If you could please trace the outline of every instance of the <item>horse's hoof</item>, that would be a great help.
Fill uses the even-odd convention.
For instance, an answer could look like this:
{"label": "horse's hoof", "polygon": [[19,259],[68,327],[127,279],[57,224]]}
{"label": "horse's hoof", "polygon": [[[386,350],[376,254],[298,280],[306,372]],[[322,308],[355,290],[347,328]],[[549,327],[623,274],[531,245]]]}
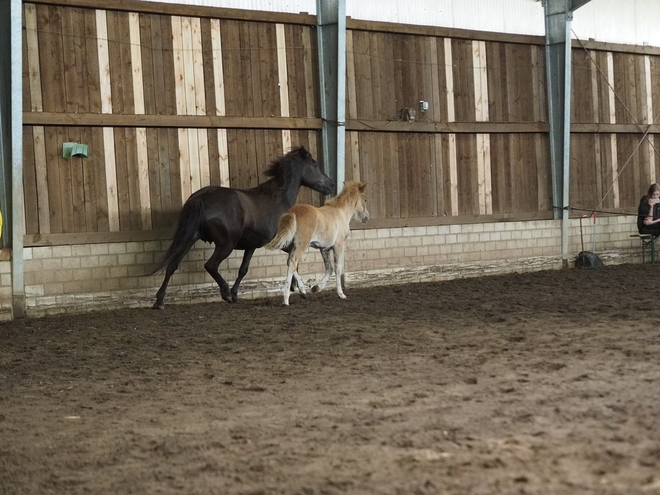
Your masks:
{"label": "horse's hoof", "polygon": [[311,290],[314,294],[315,293],[320,291],[320,289],[318,285],[314,285]]}
{"label": "horse's hoof", "polygon": [[164,310],[164,304],[156,302],[152,307],[152,309]]}
{"label": "horse's hoof", "polygon": [[342,299],[346,299],[346,296],[343,294],[342,294],[338,296]]}

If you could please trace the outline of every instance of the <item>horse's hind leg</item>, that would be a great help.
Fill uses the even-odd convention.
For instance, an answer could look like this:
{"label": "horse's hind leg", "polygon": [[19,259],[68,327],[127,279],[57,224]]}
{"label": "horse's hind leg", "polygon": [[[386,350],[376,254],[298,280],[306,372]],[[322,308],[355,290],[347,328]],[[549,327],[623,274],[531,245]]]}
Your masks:
{"label": "horse's hind leg", "polygon": [[346,297],[343,291],[342,286],[344,283],[344,250],[345,246],[343,243],[333,247],[335,266],[335,272],[337,284],[337,293],[340,298],[345,299]]}
{"label": "horse's hind leg", "polygon": [[330,259],[330,255],[331,249],[320,249],[324,264],[325,268],[325,273],[320,282],[312,288],[312,292],[319,292],[324,289],[326,285],[332,274],[333,270],[332,264]]}
{"label": "horse's hind leg", "polygon": [[245,250],[242,262],[240,267],[237,278],[234,283],[232,287],[230,292],[231,296],[231,302],[237,302],[238,298],[238,288],[242,280],[245,276],[247,274],[250,262],[255,250],[254,249],[250,250]]}
{"label": "horse's hind leg", "polygon": [[171,277],[177,268],[176,266],[172,267],[168,265],[166,272],[164,280],[161,286],[156,295],[156,301],[153,306],[154,309],[158,309],[163,310],[164,308],[164,298],[169,281]]}
{"label": "horse's hind leg", "polygon": [[223,277],[219,273],[218,268],[221,262],[229,256],[233,249],[231,247],[216,245],[214,252],[204,266],[207,271],[217,283],[220,289],[221,295],[224,300],[228,302],[235,302],[232,298],[230,291],[229,286]]}

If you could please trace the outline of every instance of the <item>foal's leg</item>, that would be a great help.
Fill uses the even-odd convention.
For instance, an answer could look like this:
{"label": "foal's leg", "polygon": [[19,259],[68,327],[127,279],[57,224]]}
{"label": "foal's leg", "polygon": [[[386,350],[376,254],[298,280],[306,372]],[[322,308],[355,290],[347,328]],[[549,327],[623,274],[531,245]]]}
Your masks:
{"label": "foal's leg", "polygon": [[231,295],[231,302],[237,302],[238,296],[237,296],[239,284],[245,276],[247,274],[250,262],[255,250],[253,249],[251,250],[245,250],[243,258],[238,274],[237,278],[234,283],[230,291]]}
{"label": "foal's leg", "polygon": [[324,289],[333,272],[332,261],[331,263],[330,256],[331,248],[327,249],[320,249],[324,264],[325,268],[325,273],[320,282],[312,288],[312,292],[319,292]]}
{"label": "foal's leg", "polygon": [[286,277],[282,291],[283,295],[283,304],[287,306],[289,305],[290,289],[293,277],[295,270],[295,265],[293,259],[296,252],[296,246],[294,245],[291,249],[288,254],[287,265],[287,273]]}
{"label": "foal's leg", "polygon": [[224,300],[228,302],[236,302],[232,299],[232,295],[230,291],[229,286],[223,277],[219,273],[218,268],[221,262],[228,257],[233,250],[233,246],[220,245],[216,243],[214,252],[204,266],[207,271],[217,283],[220,289],[221,295]]}
{"label": "foal's leg", "polygon": [[335,271],[337,286],[337,293],[340,298],[345,299],[346,297],[343,292],[342,287],[344,279],[344,252],[345,246],[343,242],[333,247],[335,266]]}
{"label": "foal's leg", "polygon": [[296,269],[293,274],[293,281],[295,285],[297,285],[300,292],[303,297],[306,298],[307,291],[303,280],[298,271]]}

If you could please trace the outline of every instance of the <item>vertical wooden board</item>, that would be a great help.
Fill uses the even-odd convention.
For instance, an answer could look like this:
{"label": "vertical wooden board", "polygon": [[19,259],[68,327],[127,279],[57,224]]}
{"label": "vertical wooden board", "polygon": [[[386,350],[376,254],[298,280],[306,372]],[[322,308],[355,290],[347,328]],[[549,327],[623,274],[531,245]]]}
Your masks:
{"label": "vertical wooden board", "polygon": [[[86,209],[87,205],[85,195],[86,184],[84,178],[84,169],[87,158],[77,157],[72,157],[68,162],[71,178],[69,187],[72,200],[72,210],[73,232],[87,232],[86,219]],[[90,143],[86,138],[89,134],[83,132],[83,128],[72,127],[68,129],[69,139],[74,142],[85,143]]]}
{"label": "vertical wooden board", "polygon": [[[383,212],[381,208],[381,204],[379,200],[378,173],[372,169],[373,162],[372,153],[374,148],[373,145],[372,133],[366,132],[359,132],[359,139],[360,144],[359,151],[360,175],[362,181],[370,184],[370,193],[375,193],[370,196],[369,208],[372,218],[383,218]],[[340,190],[342,185],[337,183],[337,189]]]}
{"label": "vertical wooden board", "polygon": [[571,146],[572,164],[576,170],[576,180],[572,181],[572,185],[575,189],[572,196],[571,203],[581,208],[589,209],[597,206],[601,199],[597,194],[597,177],[594,154],[595,152],[594,135],[590,134],[582,134],[571,137],[575,140],[575,146]]}
{"label": "vertical wooden board", "polygon": [[124,131],[125,139],[124,139],[126,150],[126,163],[127,173],[126,182],[128,185],[130,230],[138,231],[143,229],[141,215],[142,205],[141,190],[140,186],[141,178],[141,173],[138,156],[138,140],[136,128],[125,128]]}
{"label": "vertical wooden board", "polygon": [[85,194],[91,196],[86,204],[86,215],[90,226],[87,231],[102,232],[106,232],[109,230],[108,207],[108,192],[107,188],[105,167],[108,166],[105,162],[105,156],[103,128],[97,127],[83,129],[83,134],[89,141],[89,157],[85,159],[84,166],[84,175],[86,187]]}
{"label": "vertical wooden board", "polygon": [[[24,99],[24,111],[43,111],[42,97],[40,59],[38,27],[37,26],[37,10],[35,4],[24,4],[24,21],[25,25],[24,36],[25,41],[23,62],[27,67],[24,66],[24,71],[27,70],[27,74],[24,73],[23,83],[25,88],[29,88],[29,97],[26,98],[29,102],[29,106],[25,107],[26,102]],[[24,80],[27,75],[28,81]],[[27,93],[24,89],[23,93]]]}
{"label": "vertical wooden board", "polygon": [[43,126],[33,126],[34,154],[37,195],[39,199],[38,207],[39,227],[39,233],[46,234],[51,233],[50,220],[50,204],[49,195],[48,172],[46,153],[46,146],[45,131]]}
{"label": "vertical wooden board", "polygon": [[572,50],[572,85],[571,108],[571,121],[577,123],[586,123],[593,122],[592,109],[591,80],[591,62],[588,51],[583,50]]}
{"label": "vertical wooden board", "polygon": [[458,195],[458,211],[460,215],[473,215],[479,213],[479,206],[477,174],[476,166],[477,162],[477,156],[476,135],[472,134],[457,134],[456,140]]}
{"label": "vertical wooden board", "polygon": [[[651,97],[653,112],[653,119],[656,124],[660,123],[660,55],[649,55],[650,61],[651,89]],[[656,154],[656,164],[659,158]],[[660,175],[656,174],[659,178]]]}
{"label": "vertical wooden board", "polygon": [[463,122],[473,122],[475,117],[474,70],[472,56],[472,42],[469,40],[464,40],[452,39],[453,70],[453,84],[455,108],[455,115],[456,121]]}
{"label": "vertical wooden board", "polygon": [[634,71],[634,83],[636,90],[636,97],[634,101],[635,108],[633,112],[635,115],[635,119],[638,123],[642,123],[646,122],[648,111],[647,105],[648,103],[646,82],[645,61],[645,55],[638,55],[636,54],[632,56]]}
{"label": "vertical wooden board", "polygon": [[181,17],[176,16],[172,16],[171,20],[172,26],[173,59],[174,81],[174,87],[176,106],[176,115],[187,115],[187,90],[186,86],[184,49],[183,32],[183,21]]}
{"label": "vertical wooden board", "polygon": [[357,119],[366,119],[370,120],[374,118],[373,100],[370,95],[372,85],[371,76],[372,73],[371,68],[372,58],[370,52],[370,38],[368,32],[360,31],[353,31],[353,43],[355,67],[356,102],[357,110]]}
{"label": "vertical wooden board", "polygon": [[435,60],[435,68],[437,80],[437,85],[434,89],[431,104],[432,109],[431,120],[437,122],[444,122],[448,121],[447,106],[447,62],[445,58],[444,38],[434,37],[430,39],[435,46],[436,59]]}
{"label": "vertical wooden board", "polygon": [[115,151],[115,162],[116,178],[117,198],[119,217],[119,231],[131,231],[131,199],[129,182],[130,178],[129,158],[127,155],[127,133],[130,129],[120,128],[113,128]]}
{"label": "vertical wooden board", "polygon": [[617,134],[617,172],[619,176],[618,182],[620,198],[620,206],[623,207],[633,206],[637,207],[639,199],[648,187],[648,185],[642,185],[639,179],[639,170],[635,168],[635,163],[633,150],[637,142],[637,139],[634,144],[630,134]]}
{"label": "vertical wooden board", "polygon": [[[269,74],[269,69],[275,68],[268,65],[268,60],[269,52],[278,52],[272,48],[277,46],[277,40],[269,46],[264,47],[268,42],[266,31],[268,24],[260,22],[249,22],[245,24],[244,53],[246,58],[242,68],[249,74],[247,78],[250,85],[246,85],[246,93],[248,97],[246,101],[249,115],[261,117],[264,113],[264,103],[267,97],[269,86],[264,86],[262,78]],[[277,104],[277,113],[273,115],[279,115],[280,109]],[[258,47],[257,51],[248,48]],[[286,77],[285,73],[282,77]],[[277,95],[279,98],[279,90]]]}
{"label": "vertical wooden board", "polygon": [[212,19],[201,18],[200,22],[201,34],[204,85],[205,103],[206,115],[216,115],[216,96],[213,49],[213,37],[211,25]]}
{"label": "vertical wooden board", "polygon": [[263,133],[263,131],[259,129],[247,129],[244,131],[246,138],[246,155],[247,157],[246,166],[243,171],[245,179],[245,188],[249,188],[256,187],[260,181],[260,177],[258,159],[257,150],[259,146],[263,141],[260,137]]}
{"label": "vertical wooden board", "polygon": [[346,33],[346,86],[346,116],[347,120],[357,119],[356,68],[353,35],[353,30],[348,29]]}
{"label": "vertical wooden board", "polygon": [[520,121],[535,121],[535,102],[538,92],[535,83],[535,60],[532,53],[534,46],[519,44],[514,44],[514,57],[516,68],[516,81],[515,83],[516,99],[519,103],[518,108]]}
{"label": "vertical wooden board", "polygon": [[89,107],[89,100],[87,78],[87,72],[85,68],[85,52],[84,39],[85,35],[83,9],[69,7],[64,9],[62,21],[63,36],[64,70],[66,97],[66,111],[70,113],[79,113],[86,112]]}
{"label": "vertical wooden board", "polygon": [[313,28],[305,25],[302,29],[303,57],[305,80],[306,106],[306,117],[315,117],[320,115],[320,91],[317,40]]}
{"label": "vertical wooden board", "polygon": [[[437,56],[435,49],[435,45],[430,42],[434,39],[430,36],[418,37],[418,50],[422,59],[422,63],[420,65],[422,86],[419,100],[428,102],[429,107],[427,112],[420,112],[420,120],[430,121],[433,113],[433,103],[434,97],[438,94],[437,89],[437,72],[435,67]],[[418,105],[418,112],[421,107]]]}
{"label": "vertical wooden board", "polygon": [[59,148],[58,129],[54,126],[48,126],[44,128],[45,153],[47,170],[47,177],[50,221],[51,233],[63,233],[61,190],[60,189],[60,169],[58,156]]}
{"label": "vertical wooden board", "polygon": [[73,193],[74,185],[73,185],[71,160],[64,159],[62,155],[62,143],[70,141],[78,142],[79,138],[76,135],[77,128],[57,127],[57,160],[56,164],[59,169],[59,175],[60,203],[62,215],[62,233],[71,233],[76,231],[73,197]]}
{"label": "vertical wooden board", "polygon": [[229,167],[230,187],[235,188],[244,189],[246,185],[243,178],[243,171],[247,165],[247,153],[246,151],[244,131],[240,129],[228,129],[227,134],[229,161]]}
{"label": "vertical wooden board", "polygon": [[[174,40],[173,35],[173,26],[170,16],[158,16],[160,23],[160,32],[156,28],[159,22],[155,19],[153,23],[154,29],[152,29],[152,39],[160,35],[158,44],[154,45],[154,56],[155,92],[157,96],[156,103],[158,113],[171,115],[176,114],[177,104],[175,86],[175,65],[173,44]],[[156,76],[162,73],[162,87],[160,79]]]}
{"label": "vertical wooden board", "polygon": [[514,136],[520,141],[521,153],[521,161],[517,173],[521,173],[522,179],[521,183],[523,200],[521,204],[522,211],[526,213],[536,212],[538,209],[538,194],[539,196],[535,157],[536,155],[534,134],[519,134]]}
{"label": "vertical wooden board", "polygon": [[344,159],[345,167],[345,176],[346,180],[360,181],[359,170],[359,156],[356,155],[358,146],[358,142],[356,138],[356,131],[347,131],[346,136],[345,155]]}
{"label": "vertical wooden board", "polygon": [[211,38],[212,58],[215,106],[214,112],[212,108],[211,114],[224,116],[226,115],[225,96],[225,82],[223,61],[222,54],[222,42],[220,26],[220,21],[214,18],[211,22]]}
{"label": "vertical wooden board", "polygon": [[[433,95],[433,65],[432,54],[429,43],[430,37],[426,36],[416,36],[417,65],[419,89],[417,97],[416,108],[419,114],[419,120],[428,121],[431,108],[431,103]],[[419,101],[426,101],[429,105],[429,111],[421,113]]]}
{"label": "vertical wooden board", "polygon": [[184,113],[187,115],[196,115],[195,80],[194,74],[193,51],[192,18],[185,16],[181,17],[182,45],[182,51],[183,73],[184,77],[183,84],[185,107],[186,111]]}
{"label": "vertical wooden board", "polygon": [[24,212],[25,234],[36,234],[40,233],[39,226],[39,200],[37,188],[37,173],[35,159],[35,147],[32,126],[23,126],[23,183],[24,205]]}
{"label": "vertical wooden board", "polygon": [[[289,79],[289,69],[287,57],[287,44],[285,28],[284,24],[277,23],[275,26],[276,30],[277,80],[279,104],[275,109],[281,116],[286,117],[290,116]],[[263,103],[263,108],[267,109],[269,105],[267,93],[272,80],[269,76],[270,72],[267,66],[267,59],[262,63],[264,68],[263,77],[265,79],[264,84],[266,91],[262,93]],[[289,131],[283,130],[282,138],[286,142]],[[291,73],[292,80],[296,75]],[[259,36],[262,39],[266,36]]]}
{"label": "vertical wooden board", "polygon": [[154,130],[156,135],[154,138],[157,148],[154,152],[154,165],[158,170],[155,174],[159,182],[152,183],[153,187],[151,187],[153,204],[161,206],[158,215],[154,215],[154,227],[167,227],[170,216],[174,211],[178,211],[182,203],[179,198],[173,199],[173,190],[177,189],[180,190],[179,184],[173,184],[173,169],[178,169],[178,161],[174,158],[178,152],[174,155],[170,151],[170,134],[177,134],[176,129],[169,129],[159,128]]}
{"label": "vertical wooden board", "polygon": [[209,179],[211,185],[221,185],[220,172],[220,159],[218,139],[218,132],[214,129],[208,129],[208,151],[210,167],[209,168],[210,172]]}
{"label": "vertical wooden board", "polygon": [[399,34],[391,34],[392,57],[393,61],[392,68],[391,83],[394,87],[394,111],[389,118],[394,119],[400,118],[402,109],[405,105],[407,88],[404,87],[403,75],[406,69],[403,57],[403,49],[405,37]]}
{"label": "vertical wooden board", "polygon": [[365,94],[364,97],[371,99],[371,107],[373,110],[372,118],[378,120],[387,120],[390,116],[385,114],[387,107],[384,108],[381,91],[383,71],[384,47],[382,41],[382,33],[376,32],[370,32],[368,35],[368,48],[371,61],[369,78],[371,81],[371,86],[369,94]]}
{"label": "vertical wooden board", "polygon": [[65,112],[66,93],[65,89],[62,29],[61,15],[64,8],[55,6],[43,5],[37,5],[37,26],[39,37],[39,50],[41,65],[41,75],[42,81],[48,81],[48,84],[42,84],[43,100],[43,112]]}
{"label": "vertical wooden board", "polygon": [[166,226],[163,214],[163,207],[161,199],[161,173],[166,170],[162,170],[159,161],[159,129],[155,128],[146,128],[146,145],[148,169],[150,215],[153,228],[162,228]]}
{"label": "vertical wooden board", "polygon": [[404,166],[401,162],[399,150],[400,149],[398,136],[394,133],[376,133],[374,136],[383,140],[382,145],[378,146],[374,153],[375,162],[374,166],[381,169],[377,172],[378,180],[377,186],[378,192],[371,192],[370,197],[377,195],[382,206],[383,214],[382,218],[400,218],[402,207],[401,193],[402,185],[398,179],[401,167]]}
{"label": "vertical wooden board", "polygon": [[507,165],[509,162],[505,157],[505,149],[509,143],[506,134],[493,134],[491,137],[491,158],[493,206],[493,213],[501,213],[508,212],[509,192],[513,186],[510,182]]}
{"label": "vertical wooden board", "polygon": [[[82,196],[79,200],[81,205],[83,205],[83,214],[81,232],[98,232],[98,223],[96,214],[98,197],[98,187],[96,181],[96,174],[94,168],[95,164],[90,161],[91,156],[87,158],[76,158],[80,163],[80,174],[81,186],[80,193]],[[82,127],[80,130],[80,138],[82,142],[93,146],[93,128],[89,127]]]}
{"label": "vertical wooden board", "polygon": [[91,9],[83,9],[82,19],[83,29],[83,44],[82,53],[83,61],[82,66],[84,83],[86,87],[88,105],[85,111],[91,113],[101,113],[102,106],[101,101],[100,85],[99,64],[97,41],[96,12]]}
{"label": "vertical wooden board", "polygon": [[[240,55],[240,64],[239,68],[242,81],[241,107],[239,111],[242,111],[244,116],[255,116],[255,103],[254,99],[255,91],[259,93],[259,103],[260,101],[260,90],[259,65],[258,61],[259,53],[254,54],[251,48],[258,45],[258,36],[256,23],[248,22],[241,22],[239,25]],[[254,45],[252,44],[254,35]]]}
{"label": "vertical wooden board", "polygon": [[[31,95],[35,88],[31,87],[29,62],[30,56],[29,51],[33,50],[34,45],[28,44],[28,31],[34,31],[37,25],[30,26],[26,17],[26,11],[28,9],[28,5],[24,5],[22,13],[22,25],[24,26],[22,34],[22,52],[24,55],[22,58],[22,81],[23,93],[22,108],[23,112],[30,112],[32,107],[31,100]],[[36,15],[34,9],[34,5],[30,4],[29,8],[32,15],[32,19],[36,25]],[[33,59],[37,54],[32,54]],[[31,17],[28,12],[27,17]]]}
{"label": "vertical wooden board", "polygon": [[498,122],[504,122],[508,121],[508,116],[506,113],[506,106],[505,101],[507,88],[506,81],[506,58],[504,50],[504,44],[497,42],[487,42],[486,45],[488,64],[488,75],[489,115],[492,120]]}
{"label": "vertical wooden board", "polygon": [[[295,117],[306,116],[306,90],[305,86],[304,57],[302,38],[302,26],[292,25],[283,25],[284,35],[284,42],[287,82],[287,90],[286,101],[288,101],[288,107],[289,115]],[[278,50],[282,49],[279,38],[278,39]]]}
{"label": "vertical wooden board", "polygon": [[[155,89],[156,79],[161,79],[160,83],[161,87],[164,86],[164,80],[162,72],[162,58],[160,59],[161,67],[160,72],[156,73],[154,71],[156,63],[155,54],[158,49],[153,45],[154,37],[154,31],[159,32],[160,23],[157,16],[149,14],[140,14],[139,19],[140,23],[141,55],[141,63],[143,87],[144,112],[149,115],[157,114],[156,101],[157,103],[157,94]],[[163,92],[158,94],[158,98],[162,98]],[[157,26],[153,25],[157,22]]]}
{"label": "vertical wooden board", "polygon": [[[592,122],[600,123],[600,96],[599,79],[602,79],[598,71],[599,67],[597,65],[597,52],[590,50],[590,54],[592,61],[590,65],[590,73],[591,79],[590,83],[591,103],[591,114]],[[601,141],[597,141],[598,144]]]}
{"label": "vertical wooden board", "polygon": [[131,49],[129,23],[128,18],[129,14],[125,12],[107,11],[108,37],[108,47],[109,53],[113,108],[113,112],[117,114],[134,114],[134,99],[132,79]]}
{"label": "vertical wooden board", "polygon": [[400,105],[404,107],[409,107],[417,109],[417,97],[419,90],[417,79],[417,68],[415,36],[407,35],[403,35],[401,47],[402,71],[402,76],[403,98]]}
{"label": "vertical wooden board", "polygon": [[202,39],[201,22],[199,18],[193,17],[191,21],[192,49],[192,61],[194,78],[193,82],[195,99],[195,115],[207,115],[206,104],[203,49]]}
{"label": "vertical wooden board", "polygon": [[222,44],[222,62],[224,70],[224,83],[225,95],[226,115],[233,116],[238,116],[242,115],[243,107],[241,98],[241,94],[243,90],[243,83],[241,80],[241,54],[239,32],[239,21],[221,20],[220,25]]}
{"label": "vertical wooden board", "polygon": [[411,205],[412,212],[415,217],[429,217],[433,215],[433,200],[432,187],[433,183],[431,173],[431,134],[415,133],[410,142],[413,146],[411,152],[411,156],[415,156],[416,158],[409,169],[410,181],[413,187],[414,193],[413,201]]}

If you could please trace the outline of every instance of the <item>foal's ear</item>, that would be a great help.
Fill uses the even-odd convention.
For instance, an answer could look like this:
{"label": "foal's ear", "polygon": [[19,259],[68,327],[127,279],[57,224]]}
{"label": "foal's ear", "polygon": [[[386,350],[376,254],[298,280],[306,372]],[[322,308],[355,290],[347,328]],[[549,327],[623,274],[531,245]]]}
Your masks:
{"label": "foal's ear", "polygon": [[361,193],[364,192],[365,189],[367,185],[367,183],[360,183],[358,186],[359,190]]}
{"label": "foal's ear", "polygon": [[301,157],[306,157],[308,153],[304,146],[300,146],[298,150]]}

